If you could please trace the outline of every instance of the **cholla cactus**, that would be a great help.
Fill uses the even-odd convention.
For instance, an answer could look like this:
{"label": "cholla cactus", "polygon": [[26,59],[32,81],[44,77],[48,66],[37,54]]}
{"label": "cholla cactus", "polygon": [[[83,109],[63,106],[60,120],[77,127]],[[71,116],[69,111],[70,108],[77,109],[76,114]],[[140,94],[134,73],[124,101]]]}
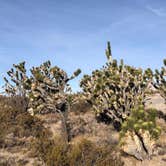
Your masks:
{"label": "cholla cactus", "polygon": [[145,71],[130,66],[124,65],[123,61],[122,59],[119,65],[116,60],[112,60],[110,46],[108,42],[108,50],[107,48],[106,53],[108,60],[108,62],[102,69],[93,71],[91,76],[85,75],[80,84],[83,90],[85,98],[92,104],[96,113],[98,117],[102,117],[108,121],[113,121],[117,128],[119,128],[120,124],[129,116],[132,108],[136,105],[140,104],[144,104],[147,91],[147,87],[150,83],[152,79],[152,72],[149,68]]}
{"label": "cholla cactus", "polygon": [[164,67],[162,67],[160,71],[158,70],[155,71],[155,79],[154,86],[157,90],[158,88],[158,90],[163,98],[165,99],[165,103],[166,101],[166,59],[162,62],[164,62]]}
{"label": "cholla cactus", "polygon": [[5,83],[5,87],[4,85],[5,92],[9,95],[17,95],[24,96],[26,95],[26,91],[30,88],[30,84],[29,80],[30,81],[26,75],[25,62],[22,62],[17,65],[13,64],[13,68],[7,72],[8,75],[10,79],[10,81],[5,77],[4,76]]}

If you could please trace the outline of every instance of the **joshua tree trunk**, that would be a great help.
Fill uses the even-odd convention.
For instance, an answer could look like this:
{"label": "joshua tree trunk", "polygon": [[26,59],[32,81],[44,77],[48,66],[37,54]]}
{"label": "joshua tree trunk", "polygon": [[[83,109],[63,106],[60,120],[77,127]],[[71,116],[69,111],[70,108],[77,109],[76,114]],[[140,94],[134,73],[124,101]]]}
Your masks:
{"label": "joshua tree trunk", "polygon": [[68,109],[70,108],[66,108],[65,111],[62,111],[58,109],[59,110],[57,110],[61,118],[62,136],[65,142],[69,142],[69,133],[67,125],[69,124],[67,124],[68,114]]}

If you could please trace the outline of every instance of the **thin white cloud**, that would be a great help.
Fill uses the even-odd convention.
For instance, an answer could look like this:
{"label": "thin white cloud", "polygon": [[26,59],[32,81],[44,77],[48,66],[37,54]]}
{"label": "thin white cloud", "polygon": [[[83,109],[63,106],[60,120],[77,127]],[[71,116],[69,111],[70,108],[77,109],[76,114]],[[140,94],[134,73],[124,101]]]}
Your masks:
{"label": "thin white cloud", "polygon": [[156,8],[149,6],[147,6],[146,9],[156,15],[160,17],[166,17],[166,10],[165,10],[162,8]]}

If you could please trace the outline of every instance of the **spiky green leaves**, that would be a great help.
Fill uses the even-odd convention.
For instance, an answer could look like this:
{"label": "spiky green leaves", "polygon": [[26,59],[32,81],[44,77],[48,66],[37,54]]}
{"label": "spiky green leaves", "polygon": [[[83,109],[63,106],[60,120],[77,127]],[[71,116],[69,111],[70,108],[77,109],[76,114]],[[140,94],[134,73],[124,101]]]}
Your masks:
{"label": "spiky green leaves", "polygon": [[[144,71],[142,69],[138,69],[128,65],[124,65],[123,61],[122,59],[119,65],[116,59],[111,62],[112,63],[108,63],[99,70],[92,71],[92,75],[85,75],[81,81],[80,86],[82,87],[84,94],[88,100],[90,100],[93,105],[94,109],[99,116],[99,110],[102,115],[104,114],[112,120],[112,121],[122,123],[130,114],[131,109],[137,105],[144,102],[148,90],[147,88],[152,79],[152,70],[148,69]],[[110,53],[109,48],[109,44],[106,53],[107,57]]]}
{"label": "spiky green leaves", "polygon": [[69,80],[73,79],[78,76],[81,72],[81,70],[79,69],[77,69],[70,78]]}
{"label": "spiky green leaves", "polygon": [[17,65],[13,64],[13,68],[10,69],[7,73],[9,79],[8,80],[5,76],[4,78],[5,84],[5,90],[8,95],[15,95],[15,94],[23,96],[26,94],[26,89],[23,87],[28,86],[28,81],[27,83],[28,77],[26,75],[25,62],[22,62]]}
{"label": "spiky green leaves", "polygon": [[10,81],[5,77],[4,79],[6,83],[5,85],[5,89],[8,94],[17,95],[23,95],[29,98],[29,109],[32,114],[36,113],[40,113],[44,110],[49,111],[53,111],[55,112],[58,108],[60,112],[60,110],[61,104],[63,107],[63,104],[67,103],[67,92],[71,91],[71,90],[67,82],[72,79],[73,79],[81,73],[81,70],[79,69],[76,71],[74,73],[71,77],[68,77],[66,72],[59,68],[60,67],[54,66],[52,67],[50,61],[46,61],[38,67],[32,67],[31,72],[31,76],[29,77],[26,75],[25,62],[22,62],[17,65],[14,64],[12,69],[9,71],[7,73],[10,79]]}
{"label": "spiky green leaves", "polygon": [[38,67],[34,67],[31,69],[32,77],[31,92],[29,96],[30,100],[30,109],[38,112],[35,113],[52,111],[56,112],[61,111],[61,107],[67,103],[68,101],[67,95],[66,93],[71,90],[67,82],[72,79],[79,75],[81,71],[77,70],[70,78],[66,75],[68,74],[60,68],[56,66],[51,67],[51,63],[49,60]]}
{"label": "spiky green leaves", "polygon": [[107,42],[107,48],[105,52],[106,52],[107,59],[110,64],[112,62],[112,58],[111,47],[110,42]]}
{"label": "spiky green leaves", "polygon": [[145,131],[145,130],[149,131],[150,135],[154,138],[158,138],[161,132],[161,128],[156,124],[156,111],[157,110],[153,109],[144,110],[142,105],[139,106],[134,109],[133,109],[130,115],[122,125],[121,132],[120,131],[121,135],[122,138],[127,131],[139,133],[138,132],[141,130]]}

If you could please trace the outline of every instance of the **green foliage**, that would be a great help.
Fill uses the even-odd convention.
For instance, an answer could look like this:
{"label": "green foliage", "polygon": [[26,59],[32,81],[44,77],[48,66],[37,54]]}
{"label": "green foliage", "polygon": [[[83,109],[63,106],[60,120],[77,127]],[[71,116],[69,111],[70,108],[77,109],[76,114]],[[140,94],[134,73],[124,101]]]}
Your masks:
{"label": "green foliage", "polygon": [[6,77],[4,79],[6,83],[5,86],[5,90],[7,94],[16,95],[26,96],[29,100],[29,109],[28,109],[31,114],[40,113],[50,111],[54,112],[58,111],[62,111],[62,107],[67,103],[67,93],[70,92],[71,88],[69,86],[68,81],[75,78],[76,77],[80,74],[81,70],[79,69],[75,71],[71,77],[68,77],[66,72],[63,71],[63,70],[56,66],[51,67],[51,63],[52,62],[48,61],[37,67],[33,67],[30,71],[31,71],[31,76],[29,77],[26,75],[25,62],[20,63],[17,65],[13,65],[13,68],[9,71],[7,73],[9,77],[9,81]]}
{"label": "green foliage", "polygon": [[62,121],[62,125],[63,133],[65,134],[64,139],[65,137],[67,141],[68,140],[67,127],[67,123],[66,123],[68,114],[69,104],[72,102],[70,98],[70,102],[68,93],[70,93],[71,89],[68,83],[71,79],[73,79],[78,76],[81,72],[81,70],[79,69],[75,71],[71,77],[68,77],[66,72],[56,66],[51,67],[51,63],[49,60],[38,67],[34,67],[29,71],[31,71],[31,75],[29,78],[26,74],[25,66],[25,62],[21,63],[17,65],[13,65],[14,69],[13,68],[8,72],[9,78],[10,76],[11,81],[15,83],[14,85],[10,84],[8,80],[4,78],[6,82],[5,90],[10,94],[15,95],[20,95],[20,91],[24,97],[28,99],[28,103],[26,107],[26,110],[28,107],[28,112],[32,115],[34,115],[38,113],[46,113],[50,112],[55,113],[55,112],[59,113]]}
{"label": "green foliage", "polygon": [[155,76],[154,87],[157,88],[161,95],[165,100],[166,103],[166,59],[164,59],[163,62],[164,66],[162,67],[160,71],[156,69],[155,71],[155,75],[153,76]]}
{"label": "green foliage", "polygon": [[156,119],[157,113],[155,109],[152,109],[144,110],[142,105],[138,106],[140,107],[135,108],[132,110],[130,115],[127,119],[122,125],[121,131],[120,134],[120,138],[121,138],[129,131],[137,133],[141,130],[146,130],[150,132],[151,137],[157,139],[159,136],[161,132],[161,130],[159,126],[157,126],[156,121]]}
{"label": "green foliage", "polygon": [[138,69],[124,64],[122,59],[119,65],[116,60],[112,60],[110,44],[108,42],[108,47],[106,53],[108,59],[108,63],[99,70],[92,71],[92,75],[85,75],[81,81],[80,85],[83,90],[85,99],[90,102],[93,106],[97,116],[102,117],[100,116],[105,116],[108,121],[112,121],[116,123],[120,124],[129,116],[131,111],[136,105],[145,103],[145,97],[148,91],[147,87],[152,80],[153,74],[150,68],[144,71],[142,69]]}

